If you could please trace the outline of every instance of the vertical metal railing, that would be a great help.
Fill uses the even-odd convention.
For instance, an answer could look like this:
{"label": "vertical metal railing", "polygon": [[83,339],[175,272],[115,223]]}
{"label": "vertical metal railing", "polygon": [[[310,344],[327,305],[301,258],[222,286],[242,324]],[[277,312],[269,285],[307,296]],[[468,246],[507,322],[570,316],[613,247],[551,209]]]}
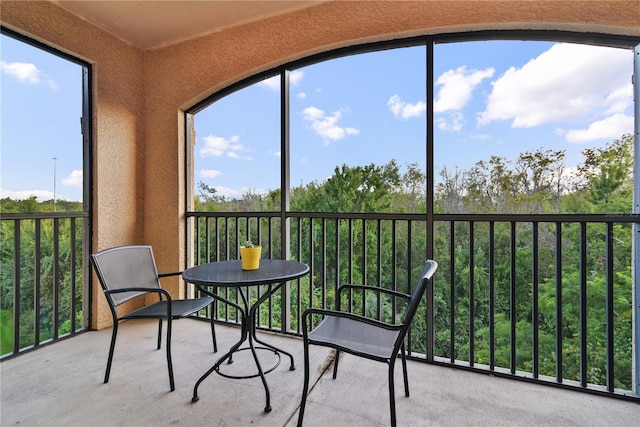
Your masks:
{"label": "vertical metal railing", "polygon": [[[631,389],[631,365],[618,360],[630,361],[631,320],[626,318],[633,308],[624,304],[631,299],[631,225],[639,221],[638,216],[576,215],[434,215],[434,255],[442,267],[435,278],[434,315],[419,316],[407,341],[411,358],[423,360],[430,350],[434,355],[434,362],[531,380],[616,394],[628,394]],[[300,335],[300,313],[310,306],[335,308],[336,287],[347,282],[382,286],[409,291],[427,254],[426,216],[417,214],[366,214],[288,213],[291,257],[311,266],[309,276],[292,283],[287,305],[277,299],[265,303],[258,327],[288,334]],[[191,213],[187,215],[194,223],[194,248],[208,248],[194,253],[195,264],[224,259],[237,259],[240,236],[252,236],[268,248],[268,258],[287,251],[280,248],[280,213]],[[355,298],[347,304],[348,309],[382,318],[403,309],[395,302]],[[215,220],[215,231],[197,225]],[[427,348],[428,333],[435,336],[433,348]],[[237,318],[222,315],[219,320],[234,323]],[[282,329],[283,316],[288,316],[290,328]],[[431,325],[425,321],[432,317],[436,320]],[[604,354],[597,350],[604,345]]]}
{"label": "vertical metal railing", "polygon": [[[555,382],[561,383],[563,379],[563,349],[562,345],[563,317],[562,304],[556,304],[555,317],[555,325],[556,329],[555,338],[556,370]],[[562,265],[562,222],[556,220],[555,225],[555,265]],[[563,277],[561,268],[557,268],[555,271],[555,294],[558,301],[563,301],[563,290],[562,283]]]}
{"label": "vertical metal railing", "polygon": [[7,358],[77,333],[86,329],[84,324],[86,304],[83,285],[87,279],[82,247],[83,236],[88,227],[88,213],[49,213],[27,214],[3,213],[0,219],[1,231],[0,238],[1,262],[0,305],[2,337],[12,337],[8,341],[3,338],[0,358]]}

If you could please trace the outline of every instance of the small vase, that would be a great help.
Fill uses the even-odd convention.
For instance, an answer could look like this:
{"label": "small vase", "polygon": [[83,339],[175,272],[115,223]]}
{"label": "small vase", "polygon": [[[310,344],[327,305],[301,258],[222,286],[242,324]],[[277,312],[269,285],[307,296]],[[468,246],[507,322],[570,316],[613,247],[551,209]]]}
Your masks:
{"label": "small vase", "polygon": [[248,247],[240,246],[240,254],[242,265],[242,270],[255,270],[259,268],[260,261],[261,255],[261,246]]}

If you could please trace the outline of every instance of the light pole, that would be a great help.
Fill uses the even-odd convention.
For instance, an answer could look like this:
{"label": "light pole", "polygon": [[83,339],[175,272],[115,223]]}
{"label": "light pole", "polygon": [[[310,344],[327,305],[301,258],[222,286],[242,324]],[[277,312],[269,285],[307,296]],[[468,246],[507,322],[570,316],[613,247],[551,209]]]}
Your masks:
{"label": "light pole", "polygon": [[58,158],[56,157],[52,157],[53,162],[54,160],[53,175],[53,191],[54,195],[53,204],[53,211],[56,212],[56,162]]}

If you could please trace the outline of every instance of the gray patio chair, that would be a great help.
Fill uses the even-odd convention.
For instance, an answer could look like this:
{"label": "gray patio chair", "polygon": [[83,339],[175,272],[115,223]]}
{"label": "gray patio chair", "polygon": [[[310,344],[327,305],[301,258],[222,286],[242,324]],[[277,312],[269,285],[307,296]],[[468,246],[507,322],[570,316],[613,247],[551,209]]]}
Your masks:
{"label": "gray patio chair", "polygon": [[[208,296],[194,299],[180,300],[172,299],[168,291],[161,288],[160,278],[182,274],[181,272],[158,274],[151,246],[137,245],[116,247],[92,254],[91,259],[99,280],[109,304],[113,319],[113,329],[104,383],[108,383],[112,363],[119,321],[129,319],[159,319],[158,328],[157,349],[161,349],[162,324],[165,319],[167,324],[166,351],[171,391],[175,391],[171,353],[171,342],[172,320],[187,316],[204,308],[213,302],[213,298]],[[159,301],[123,315],[118,315],[116,308],[127,301],[146,294],[158,294]],[[214,351],[218,351],[212,314],[211,319],[211,329]]]}
{"label": "gray patio chair", "polygon": [[[405,395],[409,397],[405,347],[405,338],[424,292],[427,284],[439,266],[436,261],[428,260],[411,295],[374,286],[350,285],[343,285],[339,287],[336,299],[337,310],[311,308],[304,311],[302,318],[304,351],[304,385],[297,426],[302,426],[309,385],[309,344],[335,348],[335,355],[333,375],[334,380],[337,374],[340,352],[344,351],[357,356],[386,363],[389,367],[388,373],[391,425],[396,427],[396,414],[394,388],[394,366],[399,352],[401,356],[403,370]],[[347,291],[351,295],[353,290],[360,290],[362,294],[373,291],[379,297],[386,295],[393,299],[407,300],[406,308],[400,321],[389,323],[340,310],[342,292]],[[309,331],[310,318],[315,315],[322,315],[322,321],[313,330]]]}

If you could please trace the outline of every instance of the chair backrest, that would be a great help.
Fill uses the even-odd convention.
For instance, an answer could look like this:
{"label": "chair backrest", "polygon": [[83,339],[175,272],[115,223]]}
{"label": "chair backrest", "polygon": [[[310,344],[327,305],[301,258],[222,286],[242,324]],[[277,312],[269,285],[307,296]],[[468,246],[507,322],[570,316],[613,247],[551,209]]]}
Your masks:
{"label": "chair backrest", "polygon": [[404,326],[399,338],[401,340],[403,339],[411,323],[426,289],[427,284],[437,270],[438,266],[437,262],[433,260],[428,260],[425,264],[418,281],[412,293],[411,299],[407,305],[403,321]]}
{"label": "chair backrest", "polygon": [[[102,288],[106,291],[132,287],[159,288],[160,284],[152,250],[150,246],[137,245],[133,246],[123,246],[107,249],[91,255],[92,261]],[[121,293],[106,294],[107,298],[114,307],[142,294],[144,292],[125,292]]]}

